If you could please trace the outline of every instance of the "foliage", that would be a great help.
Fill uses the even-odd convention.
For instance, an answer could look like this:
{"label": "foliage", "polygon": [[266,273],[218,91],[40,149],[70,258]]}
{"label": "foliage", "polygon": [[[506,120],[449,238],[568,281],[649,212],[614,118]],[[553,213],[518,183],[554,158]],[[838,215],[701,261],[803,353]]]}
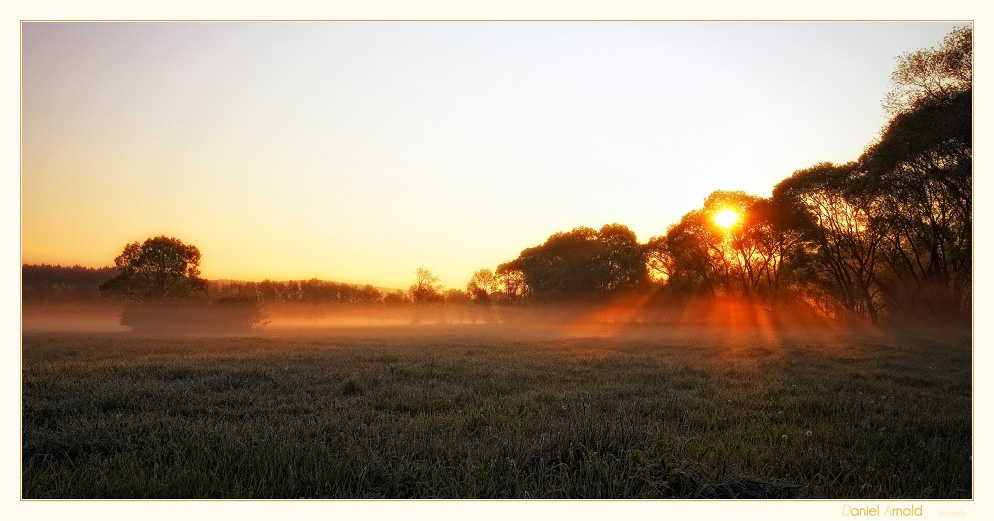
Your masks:
{"label": "foliage", "polygon": [[99,268],[89,268],[76,265],[71,267],[55,265],[34,265],[24,264],[21,269],[22,301],[26,303],[47,302],[89,302],[100,298],[99,286],[111,278],[117,273],[116,269],[111,267]]}
{"label": "foliage", "polygon": [[369,284],[363,285],[333,282],[315,279],[296,281],[274,281],[266,279],[261,282],[228,282],[224,283],[214,282],[210,283],[210,293],[216,297],[230,297],[256,298],[265,303],[296,303],[319,304],[362,305],[383,303],[385,295],[381,291]]}
{"label": "foliage", "polygon": [[535,298],[541,301],[588,300],[642,288],[649,282],[644,251],[637,241],[634,233],[623,225],[609,224],[596,231],[590,228],[579,227],[569,232],[560,232],[552,235],[544,244],[523,250],[518,258],[500,267],[498,273],[509,274],[519,272],[525,285],[533,292]]}
{"label": "foliage", "polygon": [[442,288],[438,277],[434,275],[431,271],[423,268],[417,268],[416,273],[416,282],[409,288],[409,293],[414,304],[419,306],[443,302]]}
{"label": "foliage", "polygon": [[473,302],[477,304],[488,304],[492,301],[491,296],[499,290],[499,284],[497,276],[489,269],[484,268],[474,273],[467,285],[467,292],[470,296]]}
{"label": "foliage", "polygon": [[115,258],[115,266],[119,274],[100,286],[101,293],[107,296],[122,296],[137,302],[160,301],[167,299],[186,298],[195,293],[203,293],[206,289],[206,282],[200,278],[199,266],[201,254],[195,246],[183,244],[179,239],[163,236],[157,236],[140,243],[136,242],[126,245],[122,254]]}
{"label": "foliage", "polygon": [[225,331],[247,331],[266,322],[261,300],[254,294],[210,295],[209,284],[199,276],[200,251],[194,246],[185,244],[174,238],[158,236],[141,243],[129,243],[115,260],[117,275],[100,286],[100,292],[107,296],[123,296],[130,300],[122,311],[121,324],[142,332],[191,333]]}
{"label": "foliage", "polygon": [[[689,212],[662,237],[653,238],[645,247],[651,274],[671,294],[756,297],[771,307],[786,301],[805,303],[835,318],[865,320],[875,324],[881,321],[968,319],[971,307],[972,259],[972,29],[966,27],[953,30],[941,47],[903,55],[893,75],[894,86],[886,105],[894,116],[880,136],[857,161],[842,165],[823,163],[798,171],[777,185],[769,200],[737,192],[718,191],[709,196],[701,209]],[[716,211],[728,207],[744,218],[728,230],[721,230],[711,220]]]}
{"label": "foliage", "polygon": [[941,47],[920,50],[903,54],[900,58],[897,66],[892,75],[892,88],[885,99],[884,106],[891,115],[897,115],[904,112],[917,110],[922,104],[938,100],[946,100],[972,88],[973,56],[972,26],[964,26],[955,29],[946,36]]}
{"label": "foliage", "polygon": [[879,142],[868,148],[859,162],[865,178],[865,190],[878,202],[878,214],[889,226],[882,254],[889,270],[882,281],[888,303],[895,312],[916,317],[965,313],[969,312],[972,274],[972,88],[946,98],[929,100],[894,118],[886,128]]}
{"label": "foliage", "polygon": [[498,282],[500,301],[506,304],[516,304],[525,302],[531,298],[533,293],[531,287],[527,284],[523,272],[517,268],[515,263],[513,261],[499,264],[495,274]]}
{"label": "foliage", "polygon": [[881,261],[881,246],[889,227],[888,223],[879,217],[879,203],[864,188],[861,174],[853,163],[839,166],[828,163],[823,163],[797,173],[775,186],[773,197],[779,205],[789,208],[792,213],[794,226],[802,233],[812,257],[817,282],[848,312],[855,316],[865,316],[877,324],[881,305],[878,278]]}

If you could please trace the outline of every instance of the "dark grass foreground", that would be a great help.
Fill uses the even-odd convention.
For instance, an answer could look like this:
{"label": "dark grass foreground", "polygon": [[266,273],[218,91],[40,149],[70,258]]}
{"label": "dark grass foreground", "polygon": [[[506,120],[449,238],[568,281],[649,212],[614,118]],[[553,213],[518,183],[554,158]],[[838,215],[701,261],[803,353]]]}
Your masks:
{"label": "dark grass foreground", "polygon": [[329,338],[143,338],[122,334],[23,334],[23,498],[963,498],[972,497],[970,332],[904,331],[770,334],[727,331],[644,331],[607,338],[558,339],[549,334],[530,337],[505,331],[399,329],[344,332]]}

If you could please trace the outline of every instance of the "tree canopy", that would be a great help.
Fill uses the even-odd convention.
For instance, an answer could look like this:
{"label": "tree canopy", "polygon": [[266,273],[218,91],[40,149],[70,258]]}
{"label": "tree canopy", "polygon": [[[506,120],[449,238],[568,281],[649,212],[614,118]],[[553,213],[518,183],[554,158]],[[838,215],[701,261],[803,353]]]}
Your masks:
{"label": "tree canopy", "polygon": [[517,259],[503,265],[499,272],[520,272],[524,283],[531,289],[536,299],[543,301],[553,301],[593,299],[609,294],[638,289],[648,283],[649,278],[644,251],[633,232],[625,226],[617,224],[609,224],[596,231],[587,227],[578,227],[568,232],[554,233],[544,244],[523,250]]}
{"label": "tree canopy", "polygon": [[885,109],[892,115],[915,110],[925,103],[938,100],[949,99],[960,93],[972,89],[973,55],[973,35],[971,26],[963,26],[953,30],[945,37],[941,46],[904,53],[900,58],[897,66],[891,75],[892,87],[884,102]]}
{"label": "tree canopy", "polygon": [[439,278],[428,269],[418,268],[416,271],[416,280],[409,290],[412,301],[417,305],[422,305],[441,302],[443,299],[443,289],[439,282]]}
{"label": "tree canopy", "polygon": [[146,240],[142,243],[136,242],[126,245],[123,251],[115,260],[115,266],[118,271],[117,275],[100,286],[101,293],[108,296],[121,296],[137,301],[158,301],[175,298],[186,298],[195,293],[203,293],[206,289],[206,282],[200,277],[199,264],[202,256],[194,245],[187,245],[174,237],[158,236]]}

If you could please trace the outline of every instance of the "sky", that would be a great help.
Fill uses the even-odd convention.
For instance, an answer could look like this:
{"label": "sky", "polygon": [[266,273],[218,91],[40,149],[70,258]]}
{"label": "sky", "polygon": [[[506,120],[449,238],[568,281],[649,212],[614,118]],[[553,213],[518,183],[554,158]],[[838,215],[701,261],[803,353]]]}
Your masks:
{"label": "sky", "polygon": [[202,275],[210,279],[277,280],[316,278],[394,288],[408,288],[418,267],[431,269],[447,287],[464,288],[473,272],[511,260],[557,231],[616,222],[629,226],[643,242],[663,233],[714,190],[741,190],[762,196],[795,171],[823,161],[854,161],[888,121],[881,105],[900,54],[937,45],[958,22],[179,22],[56,23],[26,22],[21,24],[21,262],[110,266],[126,244],[164,233],[199,247]]}

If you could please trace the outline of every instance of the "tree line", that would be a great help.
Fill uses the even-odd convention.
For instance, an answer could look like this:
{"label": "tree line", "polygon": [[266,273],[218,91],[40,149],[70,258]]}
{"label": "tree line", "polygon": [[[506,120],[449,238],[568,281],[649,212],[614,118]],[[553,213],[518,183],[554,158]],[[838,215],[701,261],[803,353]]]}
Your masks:
{"label": "tree line", "polygon": [[[904,54],[899,60],[885,104],[892,119],[859,158],[845,164],[822,163],[798,171],[775,186],[769,199],[736,191],[716,191],[706,198],[701,208],[689,212],[663,234],[640,245],[629,228],[613,223],[598,230],[582,227],[552,235],[544,244],[523,250],[517,258],[499,265],[489,284],[470,284],[473,298],[508,295],[543,302],[601,301],[627,294],[646,294],[668,302],[691,298],[740,298],[771,308],[801,306],[828,318],[861,320],[876,324],[885,320],[966,319],[971,315],[972,292],[972,29],[964,26],[949,33],[940,47]],[[723,225],[715,220],[721,214],[732,215],[735,221]]]}
{"label": "tree line", "polygon": [[629,227],[615,223],[596,229],[585,227],[554,233],[542,244],[524,249],[517,258],[474,273],[464,289],[444,289],[432,271],[418,267],[413,284],[404,292],[384,292],[371,286],[319,281],[208,282],[199,277],[200,251],[173,238],[157,237],[127,245],[112,269],[23,267],[24,301],[46,295],[73,294],[58,277],[70,273],[92,290],[92,278],[104,277],[99,293],[139,302],[197,298],[215,303],[294,303],[413,306],[416,317],[424,316],[423,310],[459,305],[483,309],[534,304],[599,304],[633,298],[645,305],[677,305],[689,299],[739,299],[770,309],[807,310],[822,317],[870,322],[936,319],[966,320],[971,316],[972,304],[972,28],[953,29],[940,46],[900,56],[884,106],[892,118],[859,158],[845,164],[821,163],[796,172],[776,185],[768,199],[738,191],[716,191],[661,234],[641,244]]}
{"label": "tree line", "polygon": [[29,303],[82,302],[88,302],[97,300],[101,297],[99,286],[117,273],[114,267],[92,268],[77,265],[65,267],[65,266],[44,264],[36,265],[24,264],[22,268],[21,276],[22,284],[22,302]]}

